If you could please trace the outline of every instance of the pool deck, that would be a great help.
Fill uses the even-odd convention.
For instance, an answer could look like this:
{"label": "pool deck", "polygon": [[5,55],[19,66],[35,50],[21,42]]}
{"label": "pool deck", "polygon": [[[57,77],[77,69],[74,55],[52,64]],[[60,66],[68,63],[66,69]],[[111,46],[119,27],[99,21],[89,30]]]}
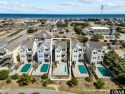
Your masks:
{"label": "pool deck", "polygon": [[[57,68],[54,68],[52,74],[55,75],[68,75],[67,63],[59,63],[58,65],[57,63]],[[61,70],[61,66],[64,65],[66,66],[66,72],[62,72]]]}
{"label": "pool deck", "polygon": [[78,78],[84,78],[89,76],[88,72],[87,74],[81,74],[78,68],[78,65],[81,65],[86,66],[82,63],[78,63],[78,61],[75,65],[75,68],[72,68],[74,76]]}
{"label": "pool deck", "polygon": [[111,78],[108,76],[103,76],[99,71],[97,67],[104,67],[102,65],[98,64],[97,63],[95,72],[99,79],[100,78]]}
{"label": "pool deck", "polygon": [[[40,66],[35,70],[34,69],[31,75],[34,76],[40,76],[44,74],[44,73],[48,73],[48,71],[46,72],[40,72],[41,68],[44,63],[42,64],[38,65]],[[48,62],[47,64],[49,64]],[[46,63],[45,62],[45,64],[46,64]],[[49,69],[48,68],[48,70],[49,70]]]}
{"label": "pool deck", "polygon": [[[23,64],[16,70],[15,69],[12,72],[10,72],[10,74],[9,74],[10,76],[15,74],[18,73],[18,75],[22,75],[23,73],[28,73],[30,75],[32,70],[34,69],[32,68],[32,64],[31,64],[31,67],[29,69],[28,72],[21,72],[21,70],[24,67],[25,64]],[[27,64],[27,63],[26,63]],[[29,64],[29,63],[28,64]]]}

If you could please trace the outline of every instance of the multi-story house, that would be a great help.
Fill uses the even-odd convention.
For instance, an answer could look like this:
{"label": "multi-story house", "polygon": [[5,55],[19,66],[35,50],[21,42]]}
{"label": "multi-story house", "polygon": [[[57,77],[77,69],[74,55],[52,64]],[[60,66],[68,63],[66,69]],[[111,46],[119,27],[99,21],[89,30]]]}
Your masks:
{"label": "multi-story house", "polygon": [[87,42],[85,47],[87,60],[88,60],[90,64],[98,64],[103,63],[104,54],[104,50],[100,42],[95,42],[89,41]]}
{"label": "multi-story house", "polygon": [[56,40],[55,43],[55,62],[67,62],[67,41]]}
{"label": "multi-story house", "polygon": [[82,44],[76,39],[72,39],[72,62],[74,63],[83,62],[84,60],[84,48]]}
{"label": "multi-story house", "polygon": [[36,34],[33,39],[38,43],[45,41],[47,39],[48,40],[52,38],[53,36],[46,30],[42,30],[44,31],[40,31],[40,33]]}
{"label": "multi-story house", "polygon": [[11,51],[7,50],[5,47],[7,46],[8,42],[4,39],[0,39],[0,64],[5,65],[3,64],[7,64],[11,65],[13,63],[13,59],[12,56],[13,56]]}
{"label": "multi-story house", "polygon": [[83,34],[88,35],[97,35],[95,34],[104,35],[109,35],[113,33],[111,32],[115,32],[109,28],[105,27],[87,27],[89,28],[85,28],[83,31]]}
{"label": "multi-story house", "polygon": [[23,41],[23,42],[20,48],[19,49],[18,54],[19,52],[20,62],[24,63],[28,63],[33,61],[36,55],[37,47],[37,43],[35,41],[31,40],[27,40]]}
{"label": "multi-story house", "polygon": [[50,53],[51,55],[50,50],[50,44],[51,44],[49,40],[46,40],[45,42],[38,45],[37,54],[37,58],[39,63],[50,63]]}

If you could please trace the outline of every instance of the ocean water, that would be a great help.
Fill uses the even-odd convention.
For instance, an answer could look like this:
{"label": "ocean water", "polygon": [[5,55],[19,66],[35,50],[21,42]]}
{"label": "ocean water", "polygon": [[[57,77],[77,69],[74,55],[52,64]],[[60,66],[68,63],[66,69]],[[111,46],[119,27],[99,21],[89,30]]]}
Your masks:
{"label": "ocean water", "polygon": [[[99,14],[0,14],[0,18],[63,18],[61,19],[65,18],[63,19],[68,18],[101,18],[101,15]],[[125,14],[103,14],[102,17],[105,18],[125,18]]]}

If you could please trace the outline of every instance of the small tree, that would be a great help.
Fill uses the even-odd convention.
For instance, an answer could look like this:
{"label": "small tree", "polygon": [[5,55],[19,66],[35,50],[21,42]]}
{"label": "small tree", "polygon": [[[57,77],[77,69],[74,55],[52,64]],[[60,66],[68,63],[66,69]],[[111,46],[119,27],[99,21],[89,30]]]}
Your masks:
{"label": "small tree", "polygon": [[73,77],[70,81],[67,82],[67,84],[69,87],[73,87],[78,85],[78,81],[77,78]]}
{"label": "small tree", "polygon": [[24,86],[29,84],[31,82],[31,78],[28,74],[24,74],[19,78],[18,82],[20,86]]}
{"label": "small tree", "polygon": [[13,75],[12,74],[11,79],[16,80],[20,77],[19,76],[17,73]]}
{"label": "small tree", "polygon": [[95,41],[97,41],[103,39],[104,39],[104,37],[98,34],[97,34],[93,36],[92,37],[91,39]]}
{"label": "small tree", "polygon": [[44,79],[48,79],[48,74],[46,73],[42,75],[41,78],[41,79],[46,80]]}
{"label": "small tree", "polygon": [[45,81],[41,84],[45,87],[49,84],[47,83],[49,82]]}
{"label": "small tree", "polygon": [[97,89],[102,89],[104,87],[105,83],[103,79],[99,79],[98,81],[93,84],[95,85]]}
{"label": "small tree", "polygon": [[74,29],[76,33],[77,34],[81,34],[82,30],[82,29],[76,26],[75,25]]}
{"label": "small tree", "polygon": [[36,78],[32,78],[31,81],[33,84],[38,80]]}
{"label": "small tree", "polygon": [[27,33],[33,33],[38,30],[30,28],[27,30]]}
{"label": "small tree", "polygon": [[11,79],[9,77],[6,81],[7,84],[11,83]]}
{"label": "small tree", "polygon": [[9,71],[7,70],[1,70],[0,73],[0,80],[4,80],[8,78]]}
{"label": "small tree", "polygon": [[93,80],[93,76],[91,75],[85,78],[85,80],[89,82],[92,82]]}
{"label": "small tree", "polygon": [[83,37],[83,43],[85,43],[89,40],[88,39],[87,37]]}

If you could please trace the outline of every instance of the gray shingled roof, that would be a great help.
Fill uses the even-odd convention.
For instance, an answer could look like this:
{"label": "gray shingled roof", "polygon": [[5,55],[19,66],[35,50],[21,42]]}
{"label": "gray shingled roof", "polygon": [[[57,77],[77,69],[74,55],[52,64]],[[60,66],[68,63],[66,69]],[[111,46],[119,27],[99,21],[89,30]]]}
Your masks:
{"label": "gray shingled roof", "polygon": [[7,44],[8,43],[6,39],[0,39],[0,48],[4,48]]}
{"label": "gray shingled roof", "polygon": [[97,49],[102,49],[102,46],[100,42],[98,42],[88,41],[87,43],[89,44],[89,48],[92,50]]}
{"label": "gray shingled roof", "polygon": [[23,42],[21,46],[21,48],[25,49],[29,48],[27,49],[32,49],[34,44],[34,41],[32,40],[27,40],[23,41]]}
{"label": "gray shingled roof", "polygon": [[48,32],[44,30],[45,31],[42,31],[34,36],[35,40],[37,38],[52,38],[53,36]]}
{"label": "gray shingled roof", "polygon": [[21,43],[29,37],[29,35],[25,35],[21,37],[8,44],[5,48],[11,51],[15,50],[17,47],[21,45]]}
{"label": "gray shingled roof", "polygon": [[3,48],[1,48],[0,51],[0,53],[5,53],[7,51]]}
{"label": "gray shingled roof", "polygon": [[[83,45],[81,45],[81,43],[77,39],[72,39],[72,49],[78,46],[77,45],[78,45],[83,48]],[[76,44],[77,44],[77,45]]]}
{"label": "gray shingled roof", "polygon": [[55,42],[55,48],[60,47],[63,49],[64,47],[64,49],[67,48],[67,41],[57,40]]}
{"label": "gray shingled roof", "polygon": [[43,48],[43,46],[45,46],[49,48],[50,48],[51,41],[45,40],[47,41],[45,41],[39,45],[39,48]]}

